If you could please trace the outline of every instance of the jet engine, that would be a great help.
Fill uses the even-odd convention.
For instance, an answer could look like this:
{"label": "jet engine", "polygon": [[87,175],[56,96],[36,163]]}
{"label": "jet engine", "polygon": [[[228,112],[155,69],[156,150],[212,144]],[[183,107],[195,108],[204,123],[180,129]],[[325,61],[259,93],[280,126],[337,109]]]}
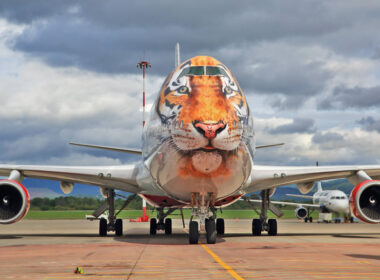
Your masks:
{"label": "jet engine", "polygon": [[276,188],[272,188],[270,189],[269,190],[269,195],[271,198],[274,194],[276,190]]}
{"label": "jet engine", "polygon": [[351,213],[355,215],[359,219],[365,222],[370,223],[380,223],[380,181],[376,180],[368,180],[357,184],[352,191],[350,197],[350,207]]}
{"label": "jet engine", "polygon": [[63,193],[65,194],[69,194],[73,191],[74,185],[73,183],[64,181],[61,181],[60,183],[60,187]]}
{"label": "jet engine", "polygon": [[30,198],[28,193],[25,187],[21,184],[16,181],[8,180],[0,180],[0,224],[7,224],[14,223],[20,220],[25,216],[29,209],[30,203]]}
{"label": "jet engine", "polygon": [[302,194],[306,194],[310,192],[313,189],[314,185],[314,181],[311,182],[303,183],[301,183],[297,184],[297,186],[299,190]]}
{"label": "jet engine", "polygon": [[298,219],[303,219],[307,217],[308,215],[308,210],[305,208],[301,206],[301,207],[296,208],[295,210],[295,214]]}

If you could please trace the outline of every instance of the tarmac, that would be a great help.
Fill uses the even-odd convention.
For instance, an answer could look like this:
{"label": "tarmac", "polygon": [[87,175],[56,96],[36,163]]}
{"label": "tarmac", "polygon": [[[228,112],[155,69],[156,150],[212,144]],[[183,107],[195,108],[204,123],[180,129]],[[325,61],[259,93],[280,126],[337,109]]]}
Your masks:
{"label": "tarmac", "polygon": [[[149,236],[149,223],[131,223],[124,219],[124,236],[116,237],[110,232],[108,237],[98,237],[98,221],[72,220],[26,220],[10,225],[1,225],[0,230],[0,279],[380,279],[380,225],[374,225],[361,223],[347,224],[328,224],[306,223],[296,220],[278,220],[278,236],[268,236],[264,233],[259,237],[251,235],[251,220],[226,220],[226,234],[217,238],[217,244],[207,244],[205,236],[201,234],[200,245],[188,245],[187,229],[183,229],[181,220],[173,220],[173,234],[169,236],[160,231],[156,236]],[[74,274],[76,267],[83,269],[83,274]]]}

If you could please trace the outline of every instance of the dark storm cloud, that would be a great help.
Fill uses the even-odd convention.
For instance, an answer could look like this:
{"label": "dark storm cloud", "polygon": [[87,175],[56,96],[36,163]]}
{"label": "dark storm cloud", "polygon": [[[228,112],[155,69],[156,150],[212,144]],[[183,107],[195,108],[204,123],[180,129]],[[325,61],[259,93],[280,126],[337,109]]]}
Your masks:
{"label": "dark storm cloud", "polygon": [[363,109],[371,107],[380,107],[380,86],[370,87],[369,88],[361,87],[348,88],[343,86],[334,89],[333,93],[327,98],[321,101],[318,105],[318,109],[345,109],[352,108]]}
{"label": "dark storm cloud", "polygon": [[135,60],[145,52],[155,64],[155,69],[168,70],[167,64],[172,63],[172,55],[174,43],[180,41],[187,56],[199,54],[203,51],[211,54],[226,46],[233,46],[240,50],[244,45],[256,42],[277,40],[283,38],[307,38],[312,39],[352,25],[356,18],[346,19],[347,12],[351,15],[352,9],[342,9],[328,2],[306,1],[260,1],[235,3],[230,1],[189,1],[179,3],[175,1],[142,1],[138,2],[120,1],[9,1],[2,1],[1,15],[11,21],[29,24],[25,31],[13,43],[14,48],[31,54],[44,60],[52,65],[61,66],[72,65],[103,72],[132,72],[130,65],[135,66]]}
{"label": "dark storm cloud", "polygon": [[[326,59],[319,59],[320,54],[312,48],[319,46],[330,49],[332,53],[343,53],[351,55],[363,55],[363,51],[370,51],[380,45],[376,30],[379,19],[380,5],[375,3],[356,3],[356,1],[247,1],[236,3],[232,1],[137,1],[57,1],[27,1],[3,0],[0,9],[0,15],[9,21],[26,24],[25,31],[7,44],[14,49],[40,59],[52,66],[72,66],[93,71],[107,73],[137,73],[136,63],[145,54],[152,64],[151,73],[165,75],[171,71],[174,65],[174,45],[178,40],[182,46],[182,57],[186,58],[202,54],[214,55],[228,66],[235,74],[245,93],[270,94],[272,106],[283,109],[299,108],[308,99],[322,92],[334,74],[325,67]],[[258,68],[252,69],[252,64],[258,64]],[[268,43],[268,46],[258,47],[263,43]],[[300,46],[306,49],[299,52]]]}
{"label": "dark storm cloud", "polygon": [[368,131],[376,131],[380,133],[380,120],[375,119],[371,116],[363,118],[358,121],[357,121],[363,128],[364,129]]}
{"label": "dark storm cloud", "polygon": [[295,118],[291,124],[289,124],[281,125],[273,129],[269,130],[269,133],[274,134],[282,134],[303,133],[312,133],[316,131],[315,124],[314,120],[305,118]]}

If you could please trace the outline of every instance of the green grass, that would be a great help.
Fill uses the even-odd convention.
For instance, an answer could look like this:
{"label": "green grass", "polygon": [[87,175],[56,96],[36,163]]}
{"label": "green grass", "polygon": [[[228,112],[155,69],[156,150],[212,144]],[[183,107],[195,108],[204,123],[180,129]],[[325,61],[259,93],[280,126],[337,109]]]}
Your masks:
{"label": "green grass", "polygon": [[[30,210],[26,216],[26,219],[40,219],[44,220],[55,219],[84,219],[85,215],[89,215],[94,211],[86,210],[75,210],[53,211],[40,211]],[[220,218],[231,219],[250,219],[258,217],[256,213],[252,210],[222,210],[221,214],[219,210],[216,215]],[[124,219],[136,218],[142,216],[142,210],[123,210],[118,217]],[[295,218],[294,210],[282,210],[285,215],[281,219]],[[184,209],[184,215],[186,219],[190,219],[191,209]],[[175,214],[169,216],[172,218],[182,218],[178,214],[181,212],[177,211],[173,213]],[[156,212],[148,211],[148,215],[151,217],[156,217]],[[318,212],[315,211],[311,216],[314,218],[318,218]],[[269,218],[275,218],[275,216],[271,213],[269,213]]]}

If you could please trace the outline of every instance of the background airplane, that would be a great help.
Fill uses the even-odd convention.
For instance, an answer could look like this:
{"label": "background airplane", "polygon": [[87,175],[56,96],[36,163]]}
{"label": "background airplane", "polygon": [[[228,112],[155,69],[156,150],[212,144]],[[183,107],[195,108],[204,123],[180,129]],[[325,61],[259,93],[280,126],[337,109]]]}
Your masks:
{"label": "background airplane", "polygon": [[[313,195],[309,195],[287,194],[289,196],[303,198],[307,199],[312,200],[313,204],[307,203],[303,203],[280,201],[271,201],[272,204],[283,205],[287,205],[296,207],[295,214],[298,219],[304,219],[305,222],[311,222],[314,220],[310,215],[312,211],[316,210],[322,213],[332,213],[343,214],[346,218],[350,213],[349,204],[349,200],[346,194],[339,190],[323,190],[319,180],[317,183],[317,191]],[[262,200],[250,199],[251,202],[262,203]]]}
{"label": "background airplane", "polygon": [[218,60],[209,56],[197,56],[182,62],[164,81],[143,132],[142,152],[125,148],[83,144],[89,147],[116,151],[126,153],[142,153],[141,162],[134,164],[115,166],[54,166],[32,165],[0,165],[0,175],[9,177],[0,182],[0,222],[4,224],[19,221],[27,212],[30,204],[28,191],[21,183],[24,177],[48,179],[61,181],[61,189],[68,194],[77,182],[101,187],[102,194],[106,197],[106,203],[93,214],[99,215],[106,210],[110,211],[107,219],[100,219],[99,234],[103,237],[109,231],[115,231],[116,236],[123,234],[123,223],[117,216],[114,205],[115,189],[123,190],[141,196],[157,209],[157,219],[151,219],[150,232],[154,235],[157,229],[164,229],[167,234],[171,234],[171,221],[167,216],[175,210],[187,207],[193,209],[189,225],[189,243],[198,244],[200,226],[205,225],[207,242],[216,243],[216,235],[224,232],[224,219],[217,219],[216,209],[233,203],[247,193],[261,191],[262,204],[259,218],[252,221],[252,235],[261,235],[262,231],[267,231],[269,235],[277,235],[277,220],[267,218],[267,211],[271,207],[270,194],[278,187],[296,183],[301,193],[306,194],[313,188],[315,181],[346,177],[355,185],[350,197],[350,207],[355,216],[366,222],[373,223],[380,223],[380,182],[375,179],[380,178],[380,165],[325,166],[321,167],[297,166],[263,166],[254,164],[254,157],[256,150],[255,136],[252,115],[244,94],[232,72]]}

